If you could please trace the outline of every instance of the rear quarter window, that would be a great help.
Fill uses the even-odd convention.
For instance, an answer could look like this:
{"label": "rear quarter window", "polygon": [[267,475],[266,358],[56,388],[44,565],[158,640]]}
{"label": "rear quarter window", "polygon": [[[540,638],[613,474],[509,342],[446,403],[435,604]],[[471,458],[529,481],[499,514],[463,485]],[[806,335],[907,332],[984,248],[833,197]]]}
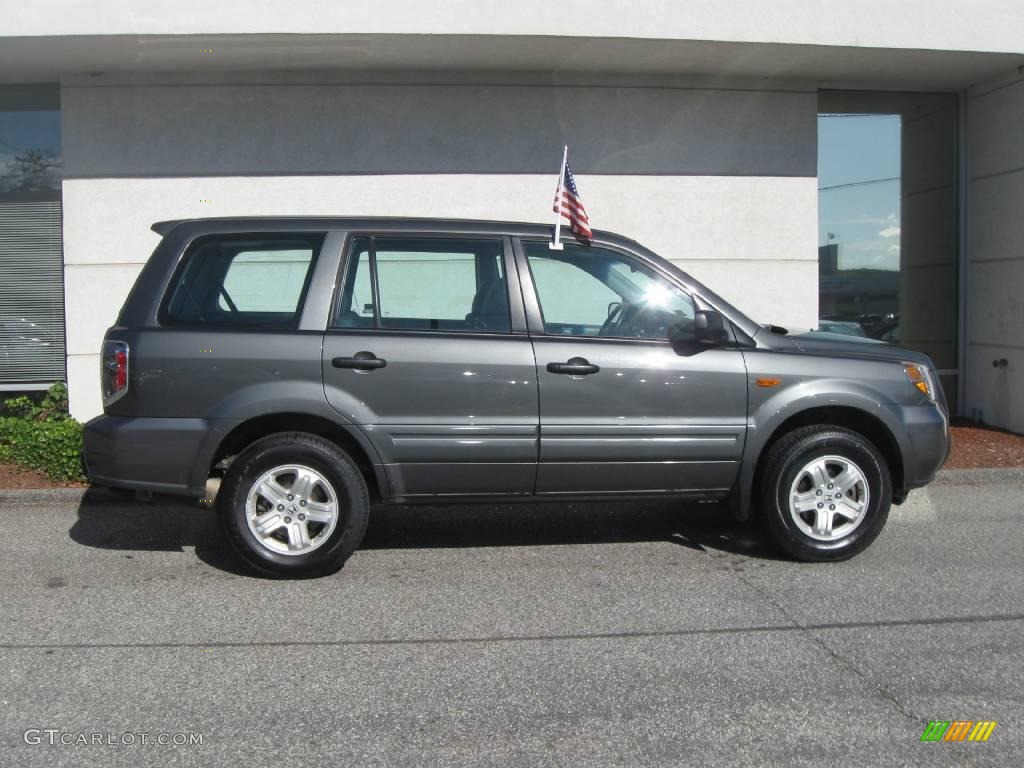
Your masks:
{"label": "rear quarter window", "polygon": [[267,328],[293,328],[297,325],[315,262],[325,234],[262,234],[212,236],[198,239],[189,246],[167,291],[159,319],[165,325]]}

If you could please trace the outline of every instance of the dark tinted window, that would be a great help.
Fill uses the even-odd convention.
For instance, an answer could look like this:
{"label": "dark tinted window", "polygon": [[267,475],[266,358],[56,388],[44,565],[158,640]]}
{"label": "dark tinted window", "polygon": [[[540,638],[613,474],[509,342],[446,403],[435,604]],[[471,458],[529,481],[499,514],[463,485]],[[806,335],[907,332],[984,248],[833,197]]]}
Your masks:
{"label": "dark tinted window", "polygon": [[348,273],[336,322],[337,327],[452,331],[457,332],[506,332],[511,329],[501,240],[422,238],[358,238],[353,245]]}
{"label": "dark tinted window", "polygon": [[287,328],[296,326],[315,259],[324,235],[294,235],[259,235],[204,238],[191,246],[172,284],[162,318],[164,323],[175,324]]}

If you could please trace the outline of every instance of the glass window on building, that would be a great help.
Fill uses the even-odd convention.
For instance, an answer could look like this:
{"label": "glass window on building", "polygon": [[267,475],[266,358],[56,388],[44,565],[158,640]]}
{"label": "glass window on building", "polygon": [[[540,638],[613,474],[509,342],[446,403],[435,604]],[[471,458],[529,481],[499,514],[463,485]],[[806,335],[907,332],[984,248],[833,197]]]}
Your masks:
{"label": "glass window on building", "polygon": [[818,156],[819,210],[819,329],[893,343],[930,354],[940,371],[948,400],[956,404],[958,383],[958,343],[957,118],[958,96],[947,94],[852,92],[823,92],[819,95]]}
{"label": "glass window on building", "polygon": [[65,377],[65,343],[61,222],[61,187],[62,171],[59,90],[57,86],[0,86],[0,390],[44,388]]}

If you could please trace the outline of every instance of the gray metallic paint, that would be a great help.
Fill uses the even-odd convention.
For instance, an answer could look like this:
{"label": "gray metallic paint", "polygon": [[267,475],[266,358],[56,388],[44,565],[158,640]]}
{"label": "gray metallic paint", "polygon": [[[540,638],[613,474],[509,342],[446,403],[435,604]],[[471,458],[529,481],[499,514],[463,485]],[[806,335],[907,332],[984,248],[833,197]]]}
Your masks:
{"label": "gray metallic paint", "polygon": [[85,461],[90,479],[97,483],[172,493],[201,495],[204,491],[208,471],[197,477],[196,468],[205,466],[208,470],[209,459],[225,435],[241,422],[237,420],[216,420],[193,418],[166,419],[104,416],[90,422],[83,436]]}
{"label": "gray metallic paint", "polygon": [[[327,332],[323,342],[323,385],[328,403],[348,420],[360,426],[374,444],[399,495],[461,493],[470,484],[476,493],[484,492],[483,477],[493,484],[490,493],[515,494],[532,493],[536,469],[538,414],[536,371],[532,346],[526,335],[486,335],[424,332],[416,333],[347,330]],[[353,355],[365,350],[388,362],[386,367],[367,372],[332,367],[332,357]],[[505,464],[504,472],[495,472],[489,464]],[[422,463],[435,465],[431,470],[409,466]]]}
{"label": "gray metallic paint", "polygon": [[[533,337],[540,385],[541,463],[538,473],[537,493],[679,489],[726,489],[732,486],[745,439],[747,394],[743,355],[737,350],[711,350],[685,358],[675,353],[668,343]],[[600,372],[582,377],[547,372],[547,362],[563,362],[577,355],[600,367]],[[607,462],[658,462],[635,474],[606,472]]]}

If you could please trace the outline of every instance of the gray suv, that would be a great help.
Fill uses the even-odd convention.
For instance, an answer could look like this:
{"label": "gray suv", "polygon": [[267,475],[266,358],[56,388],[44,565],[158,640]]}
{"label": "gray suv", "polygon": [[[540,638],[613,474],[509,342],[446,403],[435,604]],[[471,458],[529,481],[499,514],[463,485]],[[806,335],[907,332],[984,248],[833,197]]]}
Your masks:
{"label": "gray suv", "polygon": [[372,500],[396,503],[660,497],[725,500],[738,519],[761,515],[782,549],[801,561],[841,560],[863,550],[880,533],[892,504],[932,479],[950,448],[947,407],[933,365],[923,354],[872,341],[812,332],[795,336],[755,322],[703,285],[634,241],[597,231],[593,243],[549,248],[550,226],[418,219],[242,218],[163,222],[153,226],[162,237],[103,343],[101,372],[105,414],[85,425],[84,460],[92,482],[116,487],[203,497],[220,480],[216,503],[227,535],[240,554],[257,569],[286,576],[335,572],[361,542]]}

